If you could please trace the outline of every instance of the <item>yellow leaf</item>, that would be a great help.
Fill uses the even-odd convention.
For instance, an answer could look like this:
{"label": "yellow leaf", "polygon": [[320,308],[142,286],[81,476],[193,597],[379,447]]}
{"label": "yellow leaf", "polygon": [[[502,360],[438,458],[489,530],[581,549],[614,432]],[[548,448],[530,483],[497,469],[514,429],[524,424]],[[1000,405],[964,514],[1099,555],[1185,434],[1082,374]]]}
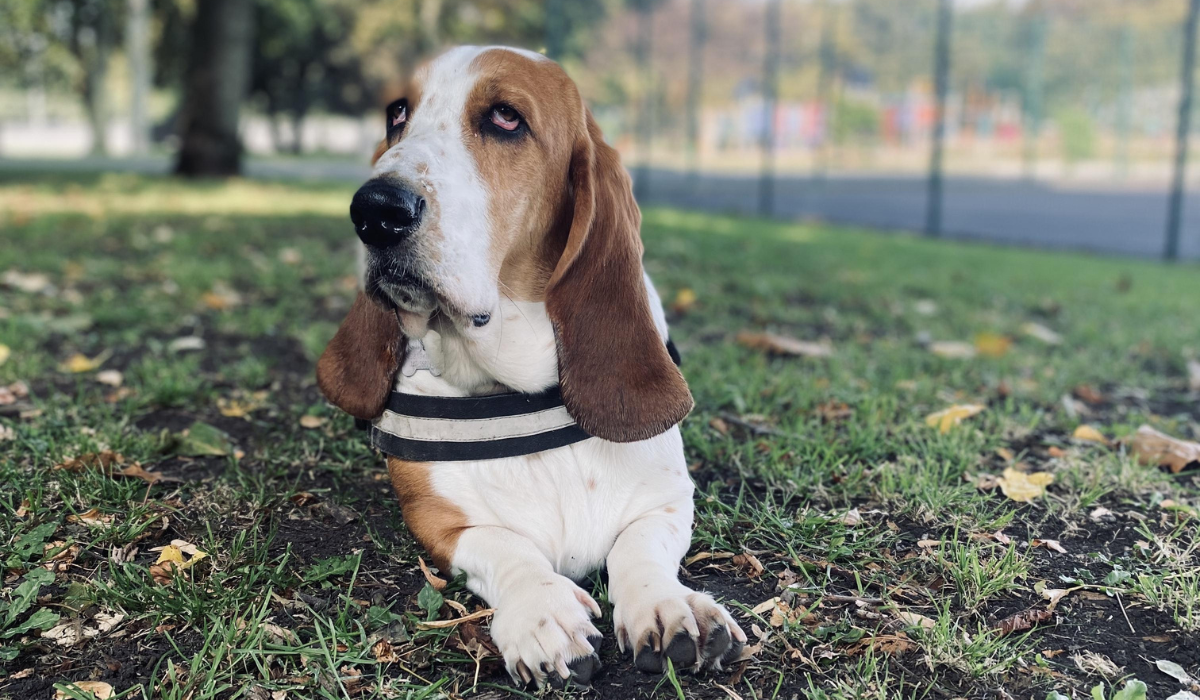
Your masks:
{"label": "yellow leaf", "polygon": [[[68,683],[68,687],[73,687],[85,693],[89,693],[98,700],[107,700],[115,695],[113,687],[109,684],[101,681],[76,681]],[[68,700],[74,697],[78,697],[78,694],[72,695],[62,690],[57,690],[55,696],[55,700]]]}
{"label": "yellow leaf", "polygon": [[326,420],[324,417],[309,415],[305,415],[300,418],[300,424],[303,428],[310,429],[315,429],[320,427],[325,424]]}
{"label": "yellow leaf", "polygon": [[697,300],[697,294],[690,288],[682,288],[677,292],[671,308],[674,312],[679,314],[683,314],[690,310],[695,304]]}
{"label": "yellow leaf", "polygon": [[93,358],[89,358],[81,353],[76,353],[66,360],[60,367],[60,371],[68,373],[81,373],[93,371],[99,368],[111,355],[111,351],[105,351]]}
{"label": "yellow leaf", "polygon": [[1005,469],[1003,475],[997,481],[1002,491],[1009,499],[1019,502],[1029,502],[1045,494],[1045,487],[1054,482],[1053,474],[1045,472],[1026,473],[1010,467]]}
{"label": "yellow leaf", "polygon": [[965,419],[975,415],[985,410],[985,406],[974,404],[953,405],[946,409],[928,415],[925,419],[926,424],[931,427],[935,427],[943,434],[947,433],[955,426],[959,424]]}
{"label": "yellow leaf", "polygon": [[1110,444],[1109,440],[1095,428],[1086,424],[1082,424],[1076,428],[1073,434],[1074,439],[1090,442],[1094,442],[1106,445]]}
{"label": "yellow leaf", "polygon": [[179,564],[183,564],[184,560],[182,551],[174,545],[168,545],[162,549],[160,555],[155,563],[161,564],[165,562],[170,562]]}
{"label": "yellow leaf", "polygon": [[1012,339],[998,334],[985,332],[975,336],[974,341],[974,345],[979,354],[984,356],[997,358],[1006,355],[1012,344]]}
{"label": "yellow leaf", "polygon": [[7,345],[0,343],[0,365],[2,365],[10,358],[11,354],[11,349]]}

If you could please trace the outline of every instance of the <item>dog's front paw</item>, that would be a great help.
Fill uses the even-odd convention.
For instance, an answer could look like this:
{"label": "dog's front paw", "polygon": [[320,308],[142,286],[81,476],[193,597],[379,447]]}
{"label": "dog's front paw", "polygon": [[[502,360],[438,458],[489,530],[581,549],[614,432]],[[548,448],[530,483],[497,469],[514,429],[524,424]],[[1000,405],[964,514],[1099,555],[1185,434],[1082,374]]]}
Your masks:
{"label": "dog's front paw", "polygon": [[617,602],[614,611],[614,619],[619,647],[632,651],[637,669],[654,673],[665,671],[667,658],[676,669],[720,668],[740,655],[747,637],[724,607],[707,594],[695,592],[676,582],[667,585],[657,586],[651,585],[637,590],[632,597]]}
{"label": "dog's front paw", "polygon": [[579,685],[587,685],[600,666],[598,654],[602,637],[590,618],[601,616],[601,609],[589,595],[567,578],[555,573],[529,581],[505,599],[497,609],[491,623],[491,636],[502,654],[508,671],[516,682],[558,685],[569,679]]}

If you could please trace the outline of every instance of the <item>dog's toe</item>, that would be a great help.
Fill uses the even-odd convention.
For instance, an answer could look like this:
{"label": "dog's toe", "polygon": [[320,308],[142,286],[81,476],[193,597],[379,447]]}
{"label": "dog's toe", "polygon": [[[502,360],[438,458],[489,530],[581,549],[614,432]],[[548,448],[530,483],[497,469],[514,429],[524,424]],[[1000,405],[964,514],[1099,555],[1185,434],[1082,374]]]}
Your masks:
{"label": "dog's toe", "polygon": [[665,657],[670,659],[675,669],[680,670],[695,667],[697,643],[686,631],[681,631],[675,635],[667,646],[665,652]]}
{"label": "dog's toe", "polygon": [[587,640],[592,647],[594,653],[576,659],[567,664],[571,674],[571,680],[575,683],[581,685],[589,685],[602,666],[598,653],[601,647],[602,636],[590,636]]}
{"label": "dog's toe", "polygon": [[717,659],[724,659],[725,655],[730,648],[732,638],[726,626],[722,624],[714,627],[708,633],[703,646],[703,659],[707,663]]}

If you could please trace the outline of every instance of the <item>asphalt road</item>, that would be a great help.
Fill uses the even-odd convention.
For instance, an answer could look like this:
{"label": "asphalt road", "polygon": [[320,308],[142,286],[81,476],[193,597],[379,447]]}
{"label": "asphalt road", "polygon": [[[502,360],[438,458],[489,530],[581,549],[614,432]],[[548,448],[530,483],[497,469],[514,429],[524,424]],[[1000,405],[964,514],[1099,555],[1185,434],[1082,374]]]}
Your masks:
{"label": "asphalt road", "polygon": [[[943,229],[945,237],[1017,246],[1080,251],[1127,257],[1160,258],[1163,250],[1167,200],[1166,189],[1103,187],[1064,187],[1046,183],[949,176],[944,185]],[[888,230],[921,231],[924,227],[926,207],[925,180],[917,177],[830,177],[823,180],[783,176],[776,180],[773,216],[786,219],[809,219]],[[641,204],[659,204],[724,213],[754,214],[758,211],[758,177],[704,174],[693,180],[681,172],[652,169],[648,174],[648,189]],[[246,168],[250,177],[361,180],[369,173],[366,166],[343,161],[250,159]],[[88,158],[70,161],[21,161],[0,159],[0,171],[47,170],[167,172],[170,163],[162,157],[127,160]],[[1200,198],[1192,191],[1185,202],[1181,258],[1200,261]]]}

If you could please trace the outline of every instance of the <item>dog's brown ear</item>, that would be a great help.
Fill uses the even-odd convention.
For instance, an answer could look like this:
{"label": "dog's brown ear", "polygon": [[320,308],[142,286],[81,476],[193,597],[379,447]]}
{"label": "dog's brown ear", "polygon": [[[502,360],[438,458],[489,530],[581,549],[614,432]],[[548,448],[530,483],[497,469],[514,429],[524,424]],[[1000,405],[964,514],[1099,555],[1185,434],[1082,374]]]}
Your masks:
{"label": "dog's brown ear", "polygon": [[370,300],[365,293],[359,292],[354,304],[317,363],[317,381],[320,389],[330,402],[357,418],[369,420],[381,415],[403,356],[402,338],[399,323],[394,312],[385,309]]}
{"label": "dog's brown ear", "polygon": [[575,421],[590,434],[617,443],[651,438],[681,421],[694,405],[684,378],[671,360],[653,321],[643,274],[639,208],[633,198],[630,179],[620,163],[618,153],[606,144],[590,113],[585,110],[571,157],[570,176],[574,210],[566,245],[547,285],[546,305],[557,339],[560,382],[564,403]]}

